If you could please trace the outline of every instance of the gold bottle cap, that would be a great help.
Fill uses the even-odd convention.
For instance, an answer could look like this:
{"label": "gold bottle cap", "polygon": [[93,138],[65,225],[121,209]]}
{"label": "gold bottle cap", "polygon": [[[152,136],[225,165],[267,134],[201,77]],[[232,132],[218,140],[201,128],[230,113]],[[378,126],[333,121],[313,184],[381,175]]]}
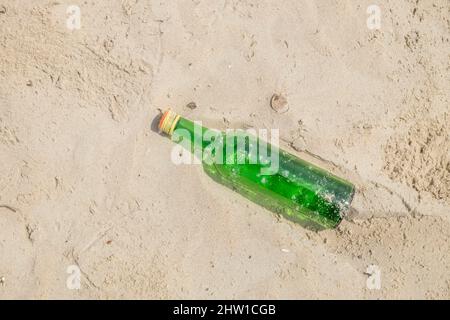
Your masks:
{"label": "gold bottle cap", "polygon": [[180,118],[181,117],[174,112],[169,109],[162,115],[158,127],[160,131],[170,136],[172,135],[175,128]]}

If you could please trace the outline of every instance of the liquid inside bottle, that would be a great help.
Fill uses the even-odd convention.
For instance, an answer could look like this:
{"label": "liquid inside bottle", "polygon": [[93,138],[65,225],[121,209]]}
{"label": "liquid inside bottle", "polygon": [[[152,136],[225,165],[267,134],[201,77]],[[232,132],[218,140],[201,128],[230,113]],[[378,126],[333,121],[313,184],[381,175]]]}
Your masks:
{"label": "liquid inside bottle", "polygon": [[[233,133],[213,131],[198,125],[169,111],[162,116],[160,123],[160,130],[172,136],[173,140],[195,154],[201,154],[202,164],[206,173],[216,181],[234,190],[254,202],[286,218],[311,229],[318,230],[326,228],[334,228],[339,224],[350,205],[354,192],[354,185],[314,165],[263,141],[257,137],[241,130],[231,132]],[[275,159],[277,163],[274,167]]]}

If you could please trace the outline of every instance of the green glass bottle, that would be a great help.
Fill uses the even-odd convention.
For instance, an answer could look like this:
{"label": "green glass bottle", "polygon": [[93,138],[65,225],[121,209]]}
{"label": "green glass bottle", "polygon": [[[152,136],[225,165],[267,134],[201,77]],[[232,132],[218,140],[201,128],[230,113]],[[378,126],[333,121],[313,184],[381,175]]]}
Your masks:
{"label": "green glass bottle", "polygon": [[248,132],[243,130],[222,132],[209,129],[182,117],[169,110],[163,114],[159,123],[159,129],[170,136],[175,141],[190,151],[200,159],[206,173],[216,181],[236,191],[256,203],[291,220],[311,229],[318,230],[337,227],[350,206],[354,193],[354,185],[310,163],[288,153]]}

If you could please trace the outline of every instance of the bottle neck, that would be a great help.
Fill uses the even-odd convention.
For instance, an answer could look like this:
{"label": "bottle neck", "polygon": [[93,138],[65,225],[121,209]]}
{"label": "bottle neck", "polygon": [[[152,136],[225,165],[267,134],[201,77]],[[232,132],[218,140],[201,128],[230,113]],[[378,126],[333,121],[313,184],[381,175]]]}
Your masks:
{"label": "bottle neck", "polygon": [[175,141],[184,145],[188,146],[189,145],[192,152],[194,152],[194,149],[201,150],[203,151],[210,143],[210,141],[206,141],[203,139],[206,135],[206,132],[210,130],[199,123],[189,120],[178,115],[172,111],[168,109],[163,115],[160,121],[159,125],[159,129],[170,137]]}

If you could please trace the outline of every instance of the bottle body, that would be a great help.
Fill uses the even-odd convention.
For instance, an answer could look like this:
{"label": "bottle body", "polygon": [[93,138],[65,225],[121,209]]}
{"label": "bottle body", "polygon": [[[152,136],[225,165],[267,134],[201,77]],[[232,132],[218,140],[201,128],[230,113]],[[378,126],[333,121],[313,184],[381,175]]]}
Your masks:
{"label": "bottle body", "polygon": [[[336,227],[349,207],[354,193],[354,185],[314,165],[261,140],[257,137],[242,131],[235,131],[231,134],[222,132],[213,131],[213,135],[206,127],[197,128],[193,122],[183,118],[179,118],[173,129],[174,134],[172,138],[195,154],[201,154],[203,168],[212,179],[230,188],[256,203],[303,226],[317,230]],[[178,136],[177,132],[183,132]]]}

